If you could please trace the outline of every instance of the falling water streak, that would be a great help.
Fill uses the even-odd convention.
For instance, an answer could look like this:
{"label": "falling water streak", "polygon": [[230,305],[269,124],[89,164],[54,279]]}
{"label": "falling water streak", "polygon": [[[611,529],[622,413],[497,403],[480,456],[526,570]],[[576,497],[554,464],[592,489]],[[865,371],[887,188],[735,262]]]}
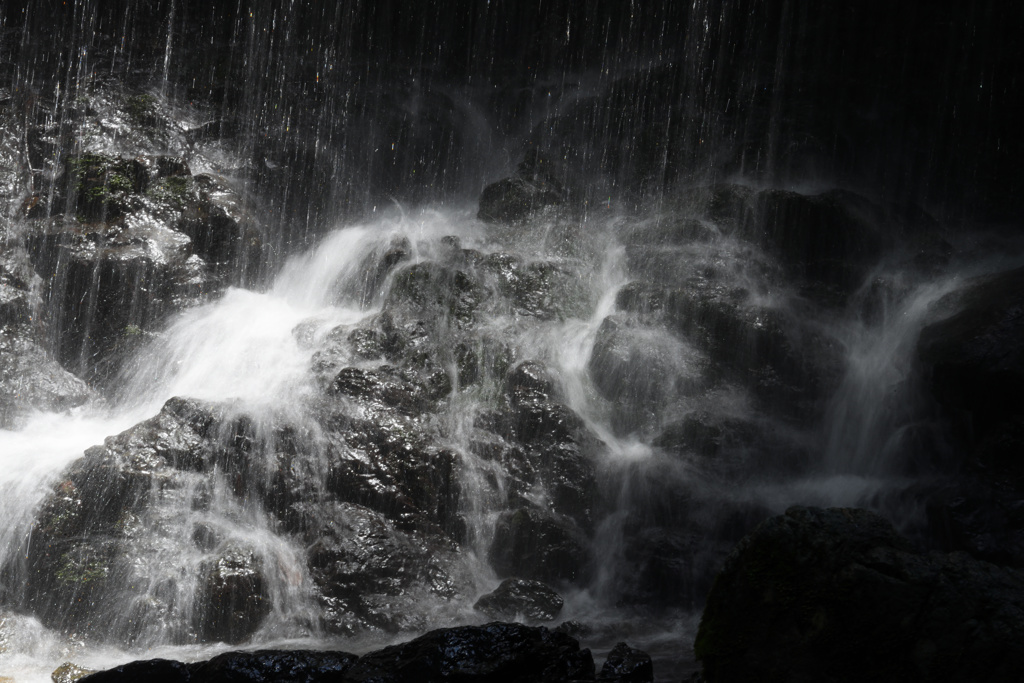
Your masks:
{"label": "falling water streak", "polygon": [[913,410],[921,403],[914,388],[904,384],[913,377],[914,346],[921,330],[928,321],[934,303],[959,286],[957,279],[945,279],[917,288],[906,301],[887,311],[883,323],[869,326],[858,320],[849,324],[845,337],[847,348],[848,367],[845,378],[835,394],[825,420],[826,441],[823,462],[824,472],[835,475],[850,475],[873,478],[900,474],[902,463],[898,461],[900,433],[913,426]]}
{"label": "falling water streak", "polygon": [[174,41],[174,26],[176,14],[176,0],[170,0],[170,6],[168,11],[167,28],[167,34],[164,52],[162,78],[160,92],[161,99],[166,99],[171,77],[171,66]]}

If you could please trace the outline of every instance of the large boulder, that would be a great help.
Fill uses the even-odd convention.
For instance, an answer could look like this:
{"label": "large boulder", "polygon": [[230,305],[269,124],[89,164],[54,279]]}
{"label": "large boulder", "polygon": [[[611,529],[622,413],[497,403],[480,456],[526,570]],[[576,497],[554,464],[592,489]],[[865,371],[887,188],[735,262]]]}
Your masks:
{"label": "large boulder", "polygon": [[611,316],[604,320],[598,330],[587,368],[593,382],[604,397],[615,404],[616,408],[611,417],[613,426],[623,433],[635,432],[658,423],[663,409],[679,397],[693,392],[705,384],[706,357],[668,331],[644,326]]}
{"label": "large boulder", "polygon": [[586,537],[571,520],[530,508],[526,507],[514,511],[502,513],[498,520],[489,554],[490,564],[499,575],[513,576],[553,583],[577,581],[583,577],[588,558]]}
{"label": "large boulder", "polygon": [[[1024,269],[1017,269],[1002,274],[975,279],[959,291],[938,302],[938,310],[952,313],[948,317],[924,328],[918,343],[918,356],[929,371],[932,391],[945,408],[959,419],[960,427],[975,444],[992,435],[1003,423],[1024,413]],[[1015,457],[1001,465],[1024,476],[1024,460]]]}
{"label": "large boulder", "polygon": [[[106,440],[105,445],[89,448],[83,457],[71,464],[62,474],[37,513],[26,543],[23,565],[15,563],[3,569],[21,580],[23,606],[49,627],[67,630],[86,629],[94,633],[130,637],[145,624],[132,622],[141,615],[123,614],[125,605],[149,584],[135,573],[144,570],[143,556],[160,551],[147,543],[160,544],[160,539],[139,534],[140,520],[160,495],[170,495],[181,486],[179,471],[192,472],[210,466],[216,449],[209,437],[216,417],[212,406],[181,399],[171,399],[157,416]],[[155,606],[158,600],[139,602]],[[153,613],[145,616],[157,621]]]}
{"label": "large boulder", "polygon": [[354,655],[342,652],[301,650],[284,651],[274,650],[259,650],[251,652],[229,652],[219,655],[208,661],[189,664],[189,680],[196,682],[203,681],[231,681],[235,683],[255,683],[286,680],[296,683],[317,683],[337,680],[358,658]]}
{"label": "large boulder", "polygon": [[478,216],[483,221],[494,223],[513,223],[522,221],[545,208],[562,205],[566,200],[566,191],[563,185],[552,171],[552,162],[543,154],[534,149],[530,149],[513,175],[486,186],[480,197]]}
{"label": "large boulder", "polygon": [[928,506],[933,534],[949,547],[964,550],[982,559],[1024,567],[1024,519],[1019,512],[1024,502],[1024,313],[1024,268],[974,279],[936,304],[936,313],[946,317],[922,329],[916,352],[928,387],[939,406],[954,438],[954,456],[947,466],[957,477],[931,498]]}
{"label": "large boulder", "polygon": [[[252,652],[227,652],[208,661],[186,664],[170,660],[157,659],[132,662],[80,679],[89,683],[119,683],[144,679],[161,683],[212,683],[226,681],[241,683],[270,683],[276,681],[292,681],[296,683],[410,683],[414,682],[431,683],[529,683],[535,681],[558,683],[595,680],[594,662],[589,650],[581,649],[574,637],[544,628],[494,622],[483,626],[467,626],[431,631],[415,639],[358,657],[344,652],[259,650]],[[614,671],[603,669],[601,681],[649,681],[650,677],[635,677],[628,661],[642,661],[644,654],[633,650]]]}
{"label": "large boulder", "polygon": [[593,680],[594,665],[590,650],[581,650],[577,641],[570,636],[541,627],[530,627],[517,624],[493,623],[480,627],[468,626],[432,631],[409,642],[366,655],[347,671],[344,680],[353,683],[402,683],[416,681],[478,681],[520,683],[531,681],[566,682],[577,680]]}
{"label": "large boulder", "polygon": [[552,588],[541,582],[522,579],[506,579],[492,592],[480,597],[474,605],[475,609],[494,619],[511,620],[520,617],[533,621],[551,621],[557,617],[564,603],[563,599]]}
{"label": "large boulder", "polygon": [[[624,286],[617,294],[617,306],[649,326],[664,325],[687,341],[694,350],[679,348],[675,351],[676,363],[687,363],[692,368],[689,384],[692,390],[713,381],[738,382],[752,393],[761,409],[809,422],[820,415],[826,398],[837,385],[842,371],[841,353],[836,341],[805,325],[794,315],[783,308],[754,304],[746,289],[727,286],[716,278],[701,275],[687,280],[684,287],[664,286],[649,282],[637,281]],[[621,335],[613,335],[614,320],[599,335],[596,362],[615,361],[614,344]],[[604,378],[598,375],[594,378],[613,387],[614,374]],[[634,384],[643,376],[630,376]]]}
{"label": "large boulder", "polygon": [[449,600],[456,596],[459,588],[452,576],[456,549],[452,543],[440,537],[400,530],[382,514],[353,504],[303,505],[308,520],[303,524],[307,544],[306,562],[317,591],[317,598],[321,606],[323,626],[327,631],[346,635],[373,630],[391,632],[424,628],[427,624],[426,615],[417,606],[427,601]]}
{"label": "large boulder", "polygon": [[207,175],[192,176],[183,160],[163,155],[127,157],[91,153],[66,158],[68,197],[59,196],[47,217],[29,220],[24,238],[37,271],[48,274],[44,285],[49,308],[55,312],[51,324],[61,343],[58,349],[60,360],[77,370],[104,375],[103,362],[132,349],[142,337],[140,333],[158,326],[170,313],[196,303],[219,290],[227,277],[251,277],[262,261],[260,236],[254,219],[244,210],[240,196],[219,180]]}
{"label": "large boulder", "polygon": [[619,642],[610,652],[600,672],[597,677],[597,681],[623,683],[651,683],[653,679],[653,664],[651,658],[647,653],[631,647],[626,642]]}
{"label": "large boulder", "polygon": [[970,558],[963,554],[919,553],[882,518],[865,510],[792,508],[786,514],[768,519],[738,545],[726,562],[709,595],[694,647],[708,683],[739,681],[950,681],[1013,680],[1024,664],[1024,575]]}
{"label": "large boulder", "polygon": [[[53,93],[44,91],[25,103],[24,117],[19,117],[23,152],[10,160],[24,178],[6,189],[21,191],[20,209],[4,213],[15,221],[5,232],[29,251],[34,269],[43,276],[41,289],[47,313],[40,318],[50,339],[58,340],[52,349],[60,363],[92,382],[114,376],[121,359],[174,312],[205,299],[225,285],[255,280],[268,254],[258,222],[239,193],[217,173],[222,164],[202,157],[187,136],[182,115],[156,95],[129,91],[99,79],[66,104],[66,115],[53,117]],[[0,137],[13,123],[0,120]],[[197,166],[207,172],[192,173]]]}

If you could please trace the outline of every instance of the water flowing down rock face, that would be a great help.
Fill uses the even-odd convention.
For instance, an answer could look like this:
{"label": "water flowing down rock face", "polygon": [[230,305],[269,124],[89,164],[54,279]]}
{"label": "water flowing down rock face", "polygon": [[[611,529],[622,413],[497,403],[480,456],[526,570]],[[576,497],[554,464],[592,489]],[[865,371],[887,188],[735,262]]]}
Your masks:
{"label": "water flowing down rock face", "polygon": [[[18,679],[104,669],[154,651],[168,657],[97,675],[175,679],[522,680],[679,680],[697,669],[691,650],[697,614],[712,595],[698,643],[710,681],[733,653],[709,625],[742,555],[774,524],[825,548],[794,576],[866,591],[880,601],[904,584],[923,614],[973,614],[1001,581],[1024,564],[1020,333],[1023,255],[1016,88],[1021,8],[996,0],[983,7],[873,7],[851,0],[795,11],[792,2],[645,3],[642,13],[611,3],[292,3],[285,9],[250,0],[10,3],[0,11],[0,672]],[[937,672],[950,646],[922,626],[883,645],[889,654]],[[810,650],[819,631],[832,649],[833,616],[773,630],[769,606],[741,626]],[[794,505],[869,509],[891,520],[908,542],[866,512],[798,514],[757,526]],[[948,585],[963,575],[979,587],[957,594]],[[867,604],[854,622],[876,634]]]}
{"label": "water flowing down rock face", "polygon": [[716,580],[698,630],[694,652],[704,665],[704,679],[710,683],[722,681],[901,680],[942,681],[1011,679],[1024,663],[1021,635],[1024,630],[1024,577],[1017,571],[973,559],[963,554],[919,553],[883,519],[865,510],[793,508],[784,515],[767,520],[739,544]]}

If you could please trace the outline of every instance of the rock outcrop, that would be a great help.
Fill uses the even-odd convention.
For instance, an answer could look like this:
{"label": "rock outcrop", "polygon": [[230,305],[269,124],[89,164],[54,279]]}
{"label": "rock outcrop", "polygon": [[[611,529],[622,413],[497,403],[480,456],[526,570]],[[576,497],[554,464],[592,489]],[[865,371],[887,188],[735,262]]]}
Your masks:
{"label": "rock outcrop", "polygon": [[492,592],[480,597],[474,605],[475,609],[494,619],[511,620],[520,617],[537,622],[553,621],[562,609],[564,601],[553,589],[542,582],[522,579],[506,579]]}
{"label": "rock outcrop", "polygon": [[928,390],[940,407],[953,439],[954,454],[944,466],[956,477],[930,500],[930,520],[935,535],[950,548],[964,550],[980,558],[1020,567],[1024,566],[1024,521],[1019,512],[1024,501],[1024,314],[1024,268],[975,279],[937,303],[936,312],[947,316],[923,329],[916,349]]}
{"label": "rock outcrop", "polygon": [[919,553],[881,517],[860,509],[791,508],[786,514],[768,519],[736,547],[716,580],[707,601],[694,647],[708,683],[831,681],[971,681],[1012,680],[1024,666],[1024,577],[1019,572],[972,559],[965,554]]}
{"label": "rock outcrop", "polygon": [[116,683],[144,679],[170,683],[212,683],[226,680],[259,683],[284,680],[311,683],[334,681],[341,683],[435,683],[454,682],[507,683],[591,681],[650,681],[651,677],[636,677],[637,667],[628,662],[643,659],[643,653],[620,646],[614,652],[613,665],[603,668],[600,679],[595,679],[594,661],[589,650],[582,649],[573,637],[544,628],[496,622],[482,626],[467,626],[431,631],[411,641],[366,654],[360,657],[341,652],[277,651],[234,652],[222,654],[209,661],[188,664],[167,660],[138,661],[93,674],[80,680],[90,683]]}

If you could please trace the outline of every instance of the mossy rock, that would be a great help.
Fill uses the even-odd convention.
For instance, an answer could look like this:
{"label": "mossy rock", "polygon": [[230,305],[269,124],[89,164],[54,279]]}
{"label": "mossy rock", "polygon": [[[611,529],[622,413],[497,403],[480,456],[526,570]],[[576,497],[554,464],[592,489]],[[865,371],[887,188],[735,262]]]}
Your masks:
{"label": "mossy rock", "polygon": [[76,157],[68,157],[65,162],[68,175],[72,179],[73,195],[72,200],[75,211],[83,222],[110,221],[120,217],[129,210],[129,196],[144,192],[149,181],[144,165],[136,160],[96,154],[84,154]]}
{"label": "mossy rock", "polygon": [[167,204],[178,210],[183,210],[188,203],[196,201],[195,184],[191,177],[183,176],[169,176],[161,178],[152,184],[146,192],[147,196],[156,201]]}

